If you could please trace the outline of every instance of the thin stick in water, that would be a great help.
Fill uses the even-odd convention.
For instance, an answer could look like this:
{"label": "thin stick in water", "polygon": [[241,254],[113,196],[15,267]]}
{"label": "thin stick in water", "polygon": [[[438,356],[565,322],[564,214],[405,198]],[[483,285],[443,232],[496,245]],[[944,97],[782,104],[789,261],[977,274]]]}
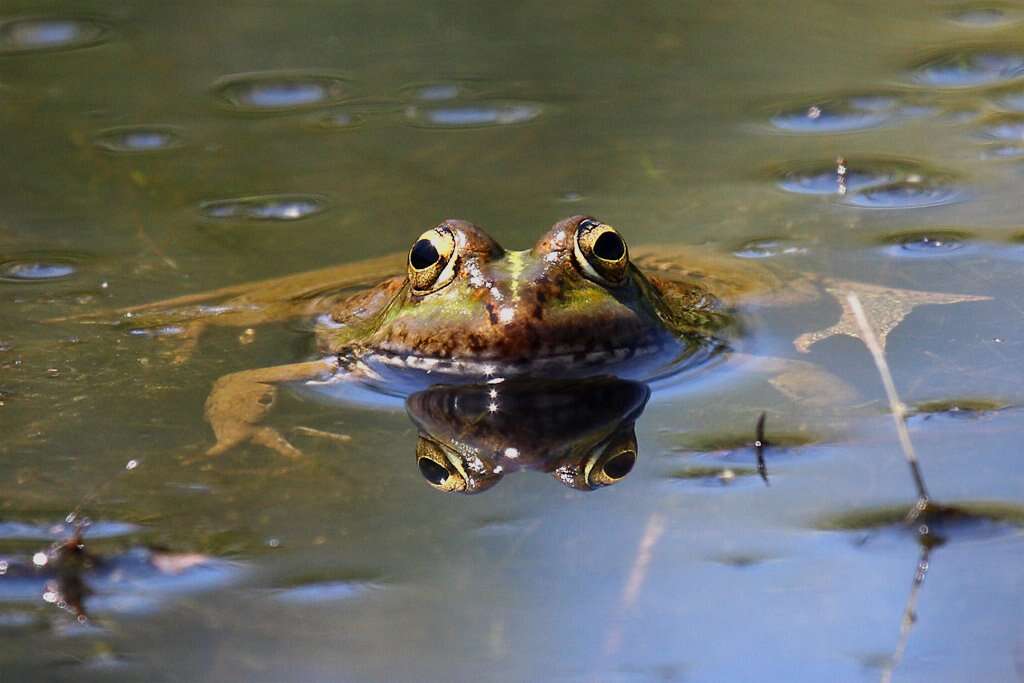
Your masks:
{"label": "thin stick in water", "polygon": [[766,486],[771,486],[768,478],[764,453],[767,443],[765,436],[765,427],[766,413],[762,411],[756,425],[756,439],[754,443],[757,460],[757,470]]}
{"label": "thin stick in water", "polygon": [[925,508],[930,498],[928,494],[918,462],[905,422],[906,408],[897,394],[893,379],[880,344],[869,322],[859,299],[855,293],[849,293],[846,298],[854,315],[863,341],[871,354],[883,382],[903,453],[909,465],[918,496],[918,504],[914,509],[919,510]]}

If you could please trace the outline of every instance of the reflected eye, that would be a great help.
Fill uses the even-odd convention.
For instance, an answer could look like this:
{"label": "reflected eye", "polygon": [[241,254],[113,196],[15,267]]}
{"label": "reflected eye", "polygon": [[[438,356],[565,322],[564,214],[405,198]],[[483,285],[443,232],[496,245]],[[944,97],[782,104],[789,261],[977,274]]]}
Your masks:
{"label": "reflected eye", "polygon": [[466,488],[466,480],[459,471],[449,460],[440,446],[432,441],[421,437],[417,443],[416,454],[417,463],[420,473],[435,489],[447,492],[464,492]]}
{"label": "reflected eye", "polygon": [[579,490],[592,490],[614,484],[626,477],[633,470],[637,457],[637,444],[632,424],[620,428],[610,439],[586,454],[582,460],[575,463],[569,463],[557,469],[553,473],[562,483]]}
{"label": "reflected eye", "polygon": [[574,243],[574,256],[579,267],[587,277],[602,284],[619,285],[625,281],[628,268],[628,249],[623,239],[614,228],[587,217],[578,224]]}
{"label": "reflected eye", "polygon": [[421,434],[417,442],[416,453],[417,466],[421,474],[434,489],[448,493],[457,492],[467,494],[479,493],[493,487],[502,477],[501,471],[495,472],[485,463],[477,458],[475,467],[468,471],[462,457],[454,450],[446,447],[441,443]]}
{"label": "reflected eye", "polygon": [[450,475],[446,469],[429,458],[421,457],[418,461],[418,465],[421,473],[428,482],[435,486],[443,486]]}
{"label": "reflected eye", "polygon": [[422,234],[410,250],[408,260],[408,275],[414,291],[421,294],[432,292],[442,288],[454,278],[457,259],[455,237],[447,227],[443,225]]}

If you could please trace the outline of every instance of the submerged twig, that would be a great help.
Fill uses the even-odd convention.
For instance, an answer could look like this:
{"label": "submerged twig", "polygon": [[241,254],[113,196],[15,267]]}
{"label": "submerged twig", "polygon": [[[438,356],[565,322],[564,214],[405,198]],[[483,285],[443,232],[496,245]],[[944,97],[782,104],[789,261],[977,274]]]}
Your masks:
{"label": "submerged twig", "polygon": [[768,478],[764,452],[768,444],[765,438],[765,427],[766,413],[762,412],[759,417],[756,426],[756,439],[754,443],[757,460],[757,470],[759,474],[766,486],[771,486]]}
{"label": "submerged twig", "polygon": [[857,323],[861,337],[871,354],[882,380],[895,424],[902,451],[909,465],[918,496],[918,501],[908,517],[911,521],[926,508],[930,499],[905,422],[907,410],[897,394],[893,379],[880,344],[869,322],[857,294],[849,293],[846,297]]}

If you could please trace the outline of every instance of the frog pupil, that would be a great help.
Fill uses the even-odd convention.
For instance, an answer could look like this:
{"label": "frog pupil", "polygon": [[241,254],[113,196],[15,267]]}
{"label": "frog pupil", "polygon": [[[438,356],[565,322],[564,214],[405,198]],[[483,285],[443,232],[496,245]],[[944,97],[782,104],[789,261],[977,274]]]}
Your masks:
{"label": "frog pupil", "polygon": [[621,238],[615,232],[605,232],[598,237],[593,246],[593,253],[601,259],[609,261],[616,261],[622,258],[625,253],[625,246]]}
{"label": "frog pupil", "polygon": [[410,253],[410,263],[414,269],[420,270],[434,265],[441,258],[433,244],[429,239],[421,239],[414,244]]}
{"label": "frog pupil", "polygon": [[442,485],[447,479],[449,475],[445,469],[429,458],[420,458],[417,462],[422,475],[431,483],[437,486]]}
{"label": "frog pupil", "polygon": [[635,454],[630,451],[625,451],[610,459],[604,464],[603,469],[604,473],[609,477],[616,480],[626,476],[631,470],[635,462]]}

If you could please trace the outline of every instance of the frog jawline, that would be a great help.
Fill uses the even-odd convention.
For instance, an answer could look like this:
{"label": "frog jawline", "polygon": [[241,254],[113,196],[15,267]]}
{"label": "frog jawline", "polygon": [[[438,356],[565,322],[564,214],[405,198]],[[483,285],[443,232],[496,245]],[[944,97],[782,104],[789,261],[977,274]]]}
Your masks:
{"label": "frog jawline", "polygon": [[653,361],[664,356],[677,356],[679,349],[667,344],[661,343],[607,350],[553,354],[515,360],[471,358],[441,358],[408,354],[395,354],[377,350],[368,352],[359,359],[370,368],[375,366],[394,371],[480,380],[503,377],[557,374],[561,376],[587,376],[598,374],[604,369],[634,363],[643,363],[649,359]]}

